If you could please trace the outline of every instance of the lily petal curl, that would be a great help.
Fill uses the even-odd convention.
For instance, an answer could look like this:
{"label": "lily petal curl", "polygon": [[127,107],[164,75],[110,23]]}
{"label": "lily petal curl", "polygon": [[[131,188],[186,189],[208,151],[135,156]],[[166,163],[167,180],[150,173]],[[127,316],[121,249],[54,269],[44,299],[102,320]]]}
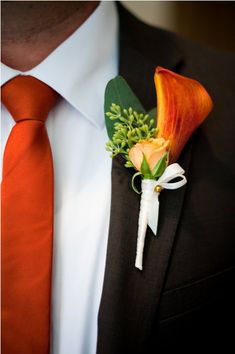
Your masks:
{"label": "lily petal curl", "polygon": [[157,96],[157,138],[163,138],[170,141],[170,163],[176,162],[184,146],[194,131],[205,119],[213,108],[213,104],[211,98],[203,86],[197,81],[180,75],[161,67],[157,67],[154,78]]}

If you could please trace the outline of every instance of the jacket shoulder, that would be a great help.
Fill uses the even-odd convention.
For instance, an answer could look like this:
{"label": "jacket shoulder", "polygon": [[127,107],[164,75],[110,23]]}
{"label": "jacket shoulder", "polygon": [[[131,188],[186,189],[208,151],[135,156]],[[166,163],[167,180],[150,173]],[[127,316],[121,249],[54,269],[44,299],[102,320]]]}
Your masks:
{"label": "jacket shoulder", "polygon": [[159,61],[159,56],[164,59],[164,54],[169,54],[171,50],[176,51],[181,54],[182,58],[181,65],[189,72],[193,70],[194,74],[209,76],[213,77],[217,80],[227,81],[227,85],[235,85],[235,53],[222,51],[212,48],[208,46],[191,40],[170,31],[149,25],[143,22],[126,10],[122,5],[118,5],[120,24],[121,39],[126,41],[132,46],[136,48],[145,56],[151,60]]}

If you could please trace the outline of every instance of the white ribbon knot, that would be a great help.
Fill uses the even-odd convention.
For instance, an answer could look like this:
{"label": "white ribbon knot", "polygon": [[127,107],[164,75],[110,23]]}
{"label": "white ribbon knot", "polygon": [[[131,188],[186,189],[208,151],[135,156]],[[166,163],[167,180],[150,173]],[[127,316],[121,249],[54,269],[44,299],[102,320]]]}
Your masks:
{"label": "white ribbon knot", "polygon": [[[143,255],[143,251],[147,226],[148,224],[155,236],[157,234],[158,221],[159,211],[159,194],[161,193],[156,191],[156,187],[159,186],[161,190],[166,189],[172,190],[177,189],[181,187],[187,183],[186,177],[184,175],[185,171],[181,167],[179,164],[175,163],[167,167],[162,175],[157,181],[149,179],[142,179],[142,192],[141,197],[139,218],[138,225],[138,233],[137,246],[135,266],[142,271]],[[181,179],[174,182],[170,182],[175,179]]]}

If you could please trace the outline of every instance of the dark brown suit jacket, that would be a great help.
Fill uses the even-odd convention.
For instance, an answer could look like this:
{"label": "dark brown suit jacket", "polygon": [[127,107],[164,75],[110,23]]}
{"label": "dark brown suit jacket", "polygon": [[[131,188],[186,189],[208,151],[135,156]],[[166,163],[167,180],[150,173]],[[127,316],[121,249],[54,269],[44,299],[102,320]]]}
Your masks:
{"label": "dark brown suit jacket", "polygon": [[[120,24],[120,74],[124,76],[148,110],[156,105],[155,90],[153,80],[154,68],[159,65],[200,81],[208,90],[214,101],[214,109],[210,116],[191,138],[180,157],[179,163],[185,169],[188,182],[185,187],[175,191],[163,191],[161,195],[159,237],[155,238],[149,229],[147,233],[144,257],[144,268],[142,272],[134,268],[139,204],[139,197],[131,188],[131,172],[123,166],[122,158],[115,158],[113,162],[112,179],[112,206],[105,276],[98,321],[98,354],[124,354],[163,353],[170,349],[190,353],[198,350],[212,352],[216,349],[220,349],[222,354],[234,351],[235,291],[235,197],[234,193],[235,175],[234,161],[235,121],[235,63],[234,56],[230,54],[220,54],[212,50],[183,39],[171,33],[150,27],[140,22],[119,6]],[[234,349],[227,350],[231,344]]]}

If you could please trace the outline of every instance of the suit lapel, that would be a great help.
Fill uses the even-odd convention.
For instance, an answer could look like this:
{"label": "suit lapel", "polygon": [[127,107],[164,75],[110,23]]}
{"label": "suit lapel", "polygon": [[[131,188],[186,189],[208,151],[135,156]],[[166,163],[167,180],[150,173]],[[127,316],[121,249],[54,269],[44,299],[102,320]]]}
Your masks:
{"label": "suit lapel", "polygon": [[[159,238],[154,237],[149,228],[147,232],[144,254],[144,270],[141,272],[134,267],[137,235],[138,219],[140,197],[131,188],[132,171],[125,168],[121,156],[113,159],[112,178],[112,196],[110,226],[107,252],[105,276],[98,320],[98,339],[97,350],[98,354],[142,353],[146,341],[150,333],[152,321],[157,310],[167,270],[173,244],[182,208],[186,187],[173,191],[164,191],[160,197]],[[163,43],[161,33],[156,32],[160,38],[154,41],[159,44],[159,52],[163,47],[165,52],[153,59],[148,52],[144,53],[145,42],[149,29],[140,24],[121,8],[119,8],[121,21],[120,26],[120,74],[124,76],[138,96],[148,109],[155,105],[155,91],[153,83],[153,74],[156,66],[161,65],[175,70],[181,60],[181,56],[170,36],[167,43]],[[189,143],[181,157],[180,163],[187,173],[190,160],[190,145]],[[134,40],[138,33],[143,37],[138,41]],[[132,40],[131,32],[134,36]]]}

